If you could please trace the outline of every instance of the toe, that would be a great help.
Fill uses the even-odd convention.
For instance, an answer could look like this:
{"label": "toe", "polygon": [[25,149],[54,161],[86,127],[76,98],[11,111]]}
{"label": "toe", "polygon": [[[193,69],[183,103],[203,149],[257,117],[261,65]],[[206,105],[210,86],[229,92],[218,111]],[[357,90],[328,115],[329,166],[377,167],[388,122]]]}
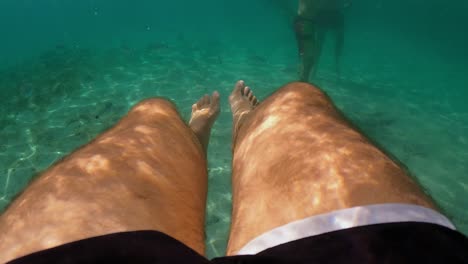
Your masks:
{"label": "toe", "polygon": [[255,97],[253,92],[249,87],[248,94],[247,92],[246,96],[248,99],[248,100],[252,102]]}
{"label": "toe", "polygon": [[252,101],[255,97],[251,91],[250,91],[248,95],[247,96],[248,100],[251,101]]}
{"label": "toe", "polygon": [[205,106],[210,104],[210,96],[207,94],[205,94],[203,98],[203,105]]}
{"label": "toe", "polygon": [[239,97],[243,95],[243,89],[245,88],[245,84],[244,81],[240,80],[235,84],[235,85],[233,90],[229,97],[229,100],[231,104]]}
{"label": "toe", "polygon": [[235,88],[240,90],[241,89],[245,87],[245,82],[242,80],[240,80],[236,83]]}
{"label": "toe", "polygon": [[216,91],[215,91],[212,96],[211,101],[211,110],[215,113],[219,113],[220,111],[220,94]]}
{"label": "toe", "polygon": [[198,110],[198,108],[197,104],[198,103],[192,105],[192,113]]}
{"label": "toe", "polygon": [[248,86],[244,88],[243,91],[243,96],[248,97],[249,93],[251,93],[250,86],[249,88]]}
{"label": "toe", "polygon": [[215,91],[216,92],[213,92],[212,96],[211,105],[215,107],[219,106],[220,102],[220,96],[219,92]]}
{"label": "toe", "polygon": [[240,80],[236,83],[236,84],[234,88],[234,89],[233,93],[237,94],[242,93],[243,89],[245,88],[245,84],[244,81]]}
{"label": "toe", "polygon": [[198,100],[200,101],[197,101],[196,106],[197,109],[202,109],[200,108],[204,105],[203,104],[204,97],[203,97]]}
{"label": "toe", "polygon": [[252,100],[253,106],[257,106],[259,103],[256,97],[254,97],[253,102]]}

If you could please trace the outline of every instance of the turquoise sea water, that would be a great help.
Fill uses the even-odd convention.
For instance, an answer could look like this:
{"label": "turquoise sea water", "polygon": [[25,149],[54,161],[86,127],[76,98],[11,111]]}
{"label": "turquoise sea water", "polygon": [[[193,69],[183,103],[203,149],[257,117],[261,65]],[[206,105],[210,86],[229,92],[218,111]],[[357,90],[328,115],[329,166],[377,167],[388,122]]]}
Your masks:
{"label": "turquoise sea water", "polygon": [[[280,86],[297,78],[297,50],[291,23],[296,4],[293,0],[183,1],[136,1],[6,0],[0,2],[0,139],[0,209],[4,208],[31,178],[65,155],[111,126],[135,103],[150,96],[164,96],[173,99],[186,119],[190,113],[190,106],[202,95],[216,89],[223,95],[222,113],[214,128],[209,153],[209,194],[207,208],[207,250],[210,257],[224,254],[230,220],[230,154],[231,120],[227,97],[235,81],[244,78],[261,100]],[[405,164],[412,173],[437,201],[462,232],[468,234],[468,87],[468,37],[466,30],[468,23],[468,3],[460,0],[447,1],[355,1],[346,14],[346,32],[341,79],[337,78],[333,65],[333,39],[328,39],[314,82],[326,91],[346,115],[368,135]]]}

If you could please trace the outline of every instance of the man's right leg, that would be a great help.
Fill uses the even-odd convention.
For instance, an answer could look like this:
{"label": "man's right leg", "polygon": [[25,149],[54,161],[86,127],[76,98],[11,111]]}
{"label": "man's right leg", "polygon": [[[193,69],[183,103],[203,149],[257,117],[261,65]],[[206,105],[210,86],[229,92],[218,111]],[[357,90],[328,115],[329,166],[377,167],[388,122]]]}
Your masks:
{"label": "man's right leg", "polygon": [[374,145],[348,122],[335,107],[329,98],[320,89],[305,83],[292,83],[285,86],[257,106],[252,92],[241,82],[237,83],[230,97],[234,119],[233,166],[232,170],[233,206],[231,231],[227,253],[231,255],[235,254],[250,241],[262,234],[275,228],[298,220],[346,208],[377,204],[395,203],[419,205],[427,208],[436,209],[434,203],[421,189],[402,167]]}
{"label": "man's right leg", "polygon": [[[219,93],[214,93],[211,97],[206,95],[192,106],[192,114],[188,127],[184,122],[173,104],[165,100],[157,98],[148,99],[139,103],[113,127],[50,168],[28,186],[0,218],[0,264],[16,258],[76,241],[115,233],[146,230],[152,230],[164,233],[180,241],[200,254],[204,255],[204,230],[207,184],[206,151],[212,126],[219,112]],[[134,251],[122,251],[115,254],[123,254]],[[135,245],[130,242],[128,250]],[[142,257],[151,252],[142,252]]]}

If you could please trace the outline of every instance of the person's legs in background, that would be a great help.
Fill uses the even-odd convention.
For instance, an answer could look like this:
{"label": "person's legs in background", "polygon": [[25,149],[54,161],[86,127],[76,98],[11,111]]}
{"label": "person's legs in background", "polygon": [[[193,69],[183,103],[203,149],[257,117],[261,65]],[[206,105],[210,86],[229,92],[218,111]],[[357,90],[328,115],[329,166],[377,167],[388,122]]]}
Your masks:
{"label": "person's legs in background", "polygon": [[339,12],[335,26],[333,32],[335,36],[335,49],[334,53],[335,61],[335,70],[338,77],[341,77],[341,59],[343,51],[344,41],[345,28],[344,19],[344,15],[340,12]]}
{"label": "person's legs in background", "polygon": [[317,37],[317,29],[314,23],[310,20],[297,17],[294,23],[294,27],[296,35],[296,39],[298,46],[298,50],[300,62],[299,67],[299,81],[307,82],[312,72],[314,72],[317,60],[318,60],[317,55],[318,50],[320,49]]}
{"label": "person's legs in background", "polygon": [[313,53],[314,62],[314,66],[311,71],[310,78],[312,78],[316,76],[318,68],[322,54],[326,36],[329,28],[318,25],[317,24],[316,34],[316,38]]}

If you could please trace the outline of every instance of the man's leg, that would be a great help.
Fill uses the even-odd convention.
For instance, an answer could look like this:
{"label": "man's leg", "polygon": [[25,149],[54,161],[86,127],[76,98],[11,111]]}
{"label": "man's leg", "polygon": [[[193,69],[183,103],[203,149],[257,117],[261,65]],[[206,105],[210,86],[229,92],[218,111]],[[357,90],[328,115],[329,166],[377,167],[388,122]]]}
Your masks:
{"label": "man's leg", "polygon": [[142,230],[153,230],[162,232],[184,243],[199,253],[204,255],[204,224],[207,183],[206,151],[210,130],[219,112],[219,95],[216,91],[212,97],[206,96],[194,105],[189,127],[182,120],[174,105],[164,99],[149,99],[138,104],[114,127],[52,167],[35,180],[12,204],[0,218],[0,263],[34,252],[82,239],[118,232]]}
{"label": "man's leg", "polygon": [[246,88],[243,82],[238,82],[230,97],[234,119],[235,135],[233,145],[233,170],[232,175],[233,197],[233,206],[231,232],[227,251],[229,255],[235,254],[252,239],[272,229],[304,218],[351,207],[387,203],[400,203],[413,204],[435,209],[435,205],[429,197],[425,195],[416,182],[411,179],[405,170],[374,145],[344,118],[325,94],[314,86],[304,83],[292,83],[285,86],[255,107],[251,90]]}

